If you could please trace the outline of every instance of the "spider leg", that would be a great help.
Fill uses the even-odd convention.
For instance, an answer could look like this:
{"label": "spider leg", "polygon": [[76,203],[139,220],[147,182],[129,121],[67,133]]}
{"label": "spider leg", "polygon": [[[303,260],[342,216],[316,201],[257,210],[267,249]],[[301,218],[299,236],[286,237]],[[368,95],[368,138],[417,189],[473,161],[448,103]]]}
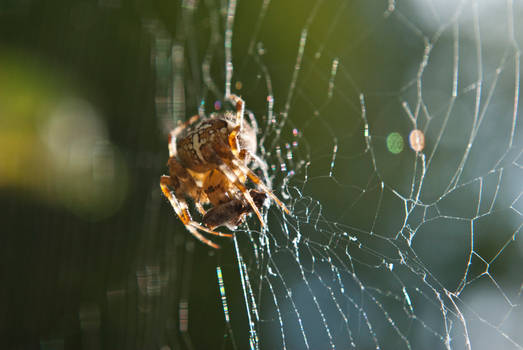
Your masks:
{"label": "spider leg", "polygon": [[172,179],[168,176],[163,175],[160,180],[160,186],[164,195],[169,201],[171,205],[182,222],[185,226],[187,230],[202,242],[216,249],[221,247],[200,234],[196,229],[199,229],[207,233],[223,237],[232,237],[232,234],[225,234],[221,233],[208,229],[192,220],[187,207],[185,200],[178,200],[175,195],[174,196],[169,187],[175,188]]}
{"label": "spider leg", "polygon": [[286,207],[272,192],[263,182],[256,174],[240,161],[233,159],[233,164],[237,167],[244,173],[258,186],[278,204],[286,213],[290,215],[290,211]]}
{"label": "spider leg", "polygon": [[265,225],[260,212],[253,199],[251,195],[244,184],[240,180],[231,168],[224,160],[225,159],[219,158],[223,161],[219,165],[218,169],[224,174],[226,175],[230,182],[232,182],[237,189],[241,191],[242,195],[249,204],[258,218],[262,227]]}
{"label": "spider leg", "polygon": [[[264,222],[260,212],[248,190],[240,178],[229,165],[231,161],[224,158],[219,154],[223,154],[223,149],[225,145],[221,144],[214,144],[213,146],[205,145],[200,149],[206,161],[217,165],[220,172],[225,175],[228,179],[242,194],[244,198],[248,203],[258,218],[262,227],[264,226]],[[230,153],[231,159],[235,159],[234,153]],[[232,139],[229,136],[229,143]],[[233,129],[238,129],[239,125]],[[239,152],[236,147],[236,152]]]}
{"label": "spider leg", "polygon": [[194,115],[186,121],[180,124],[174,129],[170,132],[173,137],[177,137],[183,130],[197,121],[200,117],[199,115]]}
{"label": "spider leg", "polygon": [[242,149],[239,153],[237,158],[243,161],[245,161],[246,157],[249,156],[261,169],[265,174],[268,170],[268,167],[266,163],[257,156],[258,155],[253,154],[246,149]]}
{"label": "spider leg", "polygon": [[[269,179],[268,172],[268,168],[267,163],[266,163],[262,160],[255,154],[248,152],[248,153],[251,158],[258,166],[261,170],[263,174],[265,181],[265,183],[267,187],[271,187],[271,183]],[[246,152],[248,151],[246,150],[245,150]]]}
{"label": "spider leg", "polygon": [[176,155],[177,154],[176,147],[176,140],[177,138],[183,130],[194,123],[198,120],[200,116],[198,115],[194,115],[186,121],[185,122],[180,124],[169,133],[169,140],[168,144],[169,150],[169,156],[172,157]]}
{"label": "spider leg", "polygon": [[240,152],[238,146],[237,136],[242,126],[238,125],[231,131],[228,137],[228,141],[231,151],[235,157],[238,157]]}
{"label": "spider leg", "polygon": [[169,174],[172,179],[176,179],[181,183],[178,185],[173,187],[176,193],[180,193],[178,188],[182,183],[184,186],[182,192],[187,194],[190,197],[194,199],[195,205],[200,213],[204,214],[206,212],[201,205],[202,202],[204,204],[208,202],[205,194],[201,189],[196,183],[194,179],[191,175],[180,163],[175,157],[170,157],[168,161]]}
{"label": "spider leg", "polygon": [[240,127],[240,131],[243,127],[243,120],[245,104],[242,98],[236,95],[237,94],[232,94],[228,96],[227,95],[227,99],[234,103],[236,108],[236,119],[237,123]]}
{"label": "spider leg", "polygon": [[[183,192],[189,196],[194,199],[195,206],[202,216],[206,213],[202,205],[208,202],[208,198],[202,190],[196,183],[194,179],[191,175],[179,162],[175,157],[170,157],[168,161],[169,173],[171,179],[175,179],[179,181],[185,185]],[[175,193],[178,193],[178,186],[171,186],[175,189]]]}
{"label": "spider leg", "polygon": [[210,234],[221,237],[225,237],[232,238],[233,236],[233,234],[227,234],[219,232],[209,229],[204,226],[201,225],[196,222],[191,220],[188,224],[189,225],[192,227],[196,228]]}
{"label": "spider leg", "polygon": [[[228,142],[231,150],[234,156],[238,157],[243,160],[245,157],[245,153],[242,158],[242,156],[239,154],[245,150],[240,151],[238,145],[237,137],[238,133],[242,130],[242,126],[244,113],[244,101],[238,95],[233,94],[229,96],[230,100],[236,103],[236,115],[237,121],[239,125],[234,128],[230,133],[228,137]],[[263,172],[266,179],[268,179],[267,172],[267,165],[259,157],[249,151],[248,153],[251,157],[260,167]],[[253,112],[247,111],[251,123],[251,127],[253,127],[256,135],[258,132],[258,126],[255,118]]]}
{"label": "spider leg", "polygon": [[216,249],[221,248],[217,245],[203,236],[193,227],[189,225],[192,220],[188,211],[181,208],[179,203],[174,195],[170,192],[169,186],[174,187],[171,178],[167,176],[162,176],[160,180],[160,186],[164,195],[169,201],[171,205],[182,222],[190,233],[202,242]]}
{"label": "spider leg", "polygon": [[197,199],[194,204],[199,213],[203,216],[207,213],[206,212],[202,205],[201,206],[200,201],[201,200]]}
{"label": "spider leg", "polygon": [[170,187],[176,187],[169,176],[163,175],[160,179],[160,185],[163,195],[168,199],[176,213],[184,224],[191,220],[190,215],[182,210],[179,203],[174,196],[169,188]]}
{"label": "spider leg", "polygon": [[[269,188],[271,187],[270,184],[271,184],[270,180],[268,176],[268,168],[267,164],[263,161],[256,155],[250,152],[246,149],[242,149],[239,153],[237,158],[240,159],[242,164],[247,164],[245,161],[247,156],[251,157],[250,158],[249,162],[254,161],[262,172],[265,180],[265,186]],[[260,179],[260,181],[264,181],[262,180]],[[266,184],[268,183],[269,185]]]}
{"label": "spider leg", "polygon": [[210,240],[206,238],[202,235],[193,227],[189,225],[185,225],[186,229],[195,237],[203,243],[204,243],[211,247],[216,249],[220,249],[221,247]]}
{"label": "spider leg", "polygon": [[251,127],[253,128],[256,135],[258,134],[258,125],[256,119],[254,115],[251,111],[247,110],[246,112],[249,117]]}
{"label": "spider leg", "polygon": [[236,126],[230,133],[228,137],[228,141],[231,151],[235,157],[244,160],[248,154],[256,163],[261,169],[267,181],[268,178],[267,171],[267,164],[264,162],[257,156],[253,154],[246,149],[239,150],[238,145],[237,136],[240,130],[240,126]]}

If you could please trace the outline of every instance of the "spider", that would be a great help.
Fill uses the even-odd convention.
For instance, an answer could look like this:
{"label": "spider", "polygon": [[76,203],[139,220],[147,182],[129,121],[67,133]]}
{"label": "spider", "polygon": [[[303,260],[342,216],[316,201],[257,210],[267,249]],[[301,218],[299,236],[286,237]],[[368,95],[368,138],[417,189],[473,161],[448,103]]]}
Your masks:
{"label": "spider", "polygon": [[[255,155],[257,144],[255,121],[252,117],[252,125],[244,119],[244,102],[238,95],[230,95],[229,99],[235,106],[235,112],[227,111],[204,116],[199,123],[195,124],[200,118],[199,114],[194,116],[171,131],[169,137],[169,157],[168,161],[169,175],[162,175],[159,183],[163,193],[188,231],[202,242],[214,248],[221,247],[203,236],[199,231],[222,237],[232,237],[233,235],[214,231],[216,227],[225,226],[232,230],[242,223],[246,215],[254,211],[263,227],[264,223],[260,211],[267,197],[271,198],[289,215],[289,211],[285,206],[272,192],[268,187],[248,166],[253,161],[266,168],[266,163]],[[192,199],[196,208],[202,216],[202,224],[193,220],[188,209],[186,198]],[[249,190],[246,186],[247,178],[258,188]],[[208,204],[213,207],[207,211],[203,207]]]}

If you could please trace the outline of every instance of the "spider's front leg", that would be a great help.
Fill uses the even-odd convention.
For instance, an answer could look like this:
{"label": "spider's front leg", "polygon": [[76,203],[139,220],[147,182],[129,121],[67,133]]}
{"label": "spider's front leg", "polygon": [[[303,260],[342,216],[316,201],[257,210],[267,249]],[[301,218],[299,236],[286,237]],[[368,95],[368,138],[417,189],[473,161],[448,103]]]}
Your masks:
{"label": "spider's front leg", "polygon": [[226,97],[226,98],[232,102],[234,103],[236,111],[236,124],[240,126],[240,130],[244,129],[243,128],[243,120],[245,104],[242,98],[236,95],[236,94],[232,94]]}
{"label": "spider's front leg", "polygon": [[160,186],[164,195],[169,201],[174,210],[188,231],[202,242],[214,248],[219,248],[221,247],[199,233],[198,230],[221,237],[232,237],[232,234],[225,234],[211,230],[201,225],[193,220],[189,212],[187,203],[181,191],[182,185],[186,191],[186,193],[196,200],[202,195],[201,191],[196,184],[188,172],[172,156],[169,161],[170,176],[162,176],[160,180]]}
{"label": "spider's front leg", "polygon": [[197,228],[205,232],[219,236],[226,237],[232,237],[232,235],[219,233],[208,229],[192,220],[192,219],[187,208],[187,204],[183,198],[179,200],[171,191],[170,187],[174,188],[176,184],[172,180],[169,176],[161,176],[160,186],[165,197],[168,199],[176,213],[189,232],[199,240],[213,248],[218,249],[221,247],[207,238],[206,238],[197,231]]}
{"label": "spider's front leg", "polygon": [[207,203],[208,199],[201,189],[196,183],[193,177],[189,173],[179,162],[175,157],[170,157],[167,164],[168,164],[169,172],[171,178],[176,180],[179,184],[175,189],[175,193],[181,197],[183,192],[190,197],[194,199],[195,205],[199,212],[203,215],[205,215],[205,211],[203,208],[202,203]]}
{"label": "spider's front leg", "polygon": [[239,159],[233,159],[232,161],[233,165],[241,170],[245,175],[249,177],[250,180],[260,188],[280,206],[286,213],[290,215],[290,212],[284,204],[280,201],[257,175],[249,168],[243,163],[243,159],[250,154],[246,149],[240,151],[240,155]]}
{"label": "spider's front leg", "polygon": [[202,154],[206,161],[212,164],[215,164],[217,168],[228,180],[235,188],[241,192],[244,198],[257,216],[262,227],[265,225],[261,214],[252,197],[246,187],[244,182],[246,177],[236,173],[234,169],[238,169],[232,165],[231,160],[223,156],[228,153],[233,160],[235,157],[231,150],[227,150],[226,145],[218,143],[215,144],[206,144],[201,147]]}

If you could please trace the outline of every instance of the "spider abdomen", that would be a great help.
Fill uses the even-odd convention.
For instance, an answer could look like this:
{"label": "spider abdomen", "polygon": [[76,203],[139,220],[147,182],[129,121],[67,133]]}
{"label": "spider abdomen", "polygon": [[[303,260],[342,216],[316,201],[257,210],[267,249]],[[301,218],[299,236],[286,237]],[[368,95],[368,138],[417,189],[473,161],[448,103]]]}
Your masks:
{"label": "spider abdomen", "polygon": [[[179,139],[176,146],[177,147],[178,157],[184,166],[198,172],[204,172],[214,169],[217,165],[209,157],[217,150],[225,149],[228,150],[228,139],[229,131],[227,122],[219,119],[211,119],[205,121],[198,125],[194,130],[187,133],[187,135]],[[228,154],[219,154],[223,157],[228,157]]]}

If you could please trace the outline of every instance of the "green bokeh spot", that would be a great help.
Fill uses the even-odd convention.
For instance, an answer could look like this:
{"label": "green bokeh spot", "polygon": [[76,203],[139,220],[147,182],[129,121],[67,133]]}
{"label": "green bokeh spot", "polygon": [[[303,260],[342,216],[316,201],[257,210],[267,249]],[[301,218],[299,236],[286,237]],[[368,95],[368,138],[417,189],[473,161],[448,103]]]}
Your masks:
{"label": "green bokeh spot", "polygon": [[404,146],[404,142],[402,137],[399,133],[395,132],[388,134],[386,141],[387,147],[387,148],[391,153],[395,154],[399,154],[403,150]]}

